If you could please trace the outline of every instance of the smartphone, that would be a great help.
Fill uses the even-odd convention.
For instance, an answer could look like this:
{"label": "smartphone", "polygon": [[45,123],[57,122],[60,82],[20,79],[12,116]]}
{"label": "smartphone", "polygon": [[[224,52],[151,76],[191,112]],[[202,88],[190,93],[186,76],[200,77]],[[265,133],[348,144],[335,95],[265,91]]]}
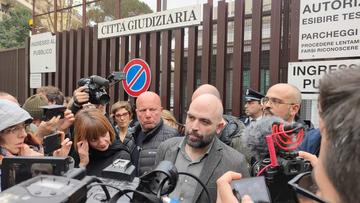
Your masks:
{"label": "smartphone", "polygon": [[271,200],[269,191],[266,185],[265,179],[264,176],[257,176],[259,177],[244,178],[237,180],[232,181],[231,184],[233,190],[233,194],[236,196],[239,201],[241,201],[242,196],[247,195],[249,195],[252,199],[254,203],[271,203]]}
{"label": "smartphone", "polygon": [[51,120],[54,117],[56,117],[60,115],[60,118],[64,118],[64,113],[66,109],[66,107],[62,105],[48,105],[39,107],[43,109],[43,119],[41,120],[47,121]]}
{"label": "smartphone", "polygon": [[53,153],[56,150],[60,148],[61,148],[61,138],[60,133],[56,133],[58,132],[45,136],[43,139],[43,143],[44,153],[46,155]]}

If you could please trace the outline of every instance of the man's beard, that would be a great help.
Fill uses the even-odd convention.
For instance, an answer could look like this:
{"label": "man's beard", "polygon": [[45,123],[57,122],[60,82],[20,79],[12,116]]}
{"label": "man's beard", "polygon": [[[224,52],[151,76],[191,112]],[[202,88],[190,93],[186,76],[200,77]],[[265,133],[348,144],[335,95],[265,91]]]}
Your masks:
{"label": "man's beard", "polygon": [[[194,148],[204,148],[208,146],[213,140],[216,135],[217,135],[216,132],[211,133],[207,135],[199,135],[198,133],[192,132],[193,133],[186,132],[185,135],[185,140],[188,145]],[[198,138],[198,140],[194,141],[190,140],[189,138],[189,134]]]}
{"label": "man's beard", "polygon": [[290,115],[290,110],[289,108],[287,114],[283,116],[277,115],[276,115],[272,112],[270,108],[267,108],[263,110],[263,116],[275,116],[279,117],[284,120],[290,122],[292,121],[289,121]]}
{"label": "man's beard", "polygon": [[263,115],[268,116],[273,116],[274,115],[273,112],[271,112],[270,108],[265,108],[263,111]]}

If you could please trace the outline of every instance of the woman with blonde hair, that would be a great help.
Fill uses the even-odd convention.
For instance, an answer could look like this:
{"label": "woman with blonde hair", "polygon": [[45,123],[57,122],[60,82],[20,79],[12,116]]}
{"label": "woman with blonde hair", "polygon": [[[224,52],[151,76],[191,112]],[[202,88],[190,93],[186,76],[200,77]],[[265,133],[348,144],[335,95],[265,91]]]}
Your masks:
{"label": "woman with blonde hair", "polygon": [[183,133],[184,129],[184,125],[181,124],[177,122],[176,118],[173,115],[171,111],[164,109],[163,108],[161,116],[164,122],[164,123],[177,130],[178,130],[179,134],[181,135]]}
{"label": "woman with blonde hair", "polygon": [[74,146],[77,151],[79,155],[80,160],[79,167],[86,167],[87,174],[101,176],[102,169],[113,163],[114,160],[119,159],[125,159],[130,160],[130,155],[128,149],[125,145],[115,138],[115,132],[112,126],[109,121],[100,110],[91,108],[82,110],[76,114],[75,118],[74,129]]}

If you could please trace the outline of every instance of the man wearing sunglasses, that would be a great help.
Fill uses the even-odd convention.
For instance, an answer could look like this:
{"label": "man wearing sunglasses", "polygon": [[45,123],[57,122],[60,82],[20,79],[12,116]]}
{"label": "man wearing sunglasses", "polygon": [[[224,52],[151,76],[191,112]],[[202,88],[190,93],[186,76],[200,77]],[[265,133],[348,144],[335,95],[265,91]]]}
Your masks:
{"label": "man wearing sunglasses", "polygon": [[[300,156],[310,161],[313,167],[313,171],[300,174],[288,182],[298,193],[302,195],[301,200],[307,200],[306,202],[348,203],[358,202],[360,198],[360,185],[357,180],[360,175],[360,127],[360,115],[359,111],[360,107],[360,73],[359,69],[348,69],[329,74],[324,76],[320,82],[319,111],[319,124],[322,137],[319,159],[314,155],[303,152],[299,152]],[[221,177],[217,182],[218,194],[218,202],[238,202],[232,194],[230,184],[231,180],[238,179],[242,176],[229,171]]]}

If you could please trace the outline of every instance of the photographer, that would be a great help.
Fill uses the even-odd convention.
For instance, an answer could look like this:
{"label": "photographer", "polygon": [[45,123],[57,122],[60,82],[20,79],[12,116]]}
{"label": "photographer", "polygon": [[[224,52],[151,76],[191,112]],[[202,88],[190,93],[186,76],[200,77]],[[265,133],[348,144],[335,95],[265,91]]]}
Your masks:
{"label": "photographer", "polygon": [[74,138],[74,146],[79,155],[80,160],[79,167],[86,167],[87,174],[92,175],[101,176],[101,171],[115,160],[120,158],[130,160],[130,156],[128,149],[125,145],[115,138],[115,132],[107,118],[103,114],[102,112],[97,109],[83,109],[77,113],[75,117],[74,130],[75,137]]}
{"label": "photographer", "polygon": [[43,86],[39,88],[37,88],[36,93],[37,94],[41,95],[47,98],[48,102],[48,105],[56,104],[58,105],[62,105],[64,104],[64,100],[65,98],[63,94],[58,87],[53,86],[49,85],[50,86]]}
{"label": "photographer", "polygon": [[[74,100],[70,109],[75,114],[84,107],[83,106],[83,105],[89,103],[89,94],[86,90],[89,88],[85,86],[80,86],[79,88],[74,91],[73,96],[73,100]],[[103,105],[97,105],[99,106],[94,106],[103,112],[105,115],[105,106]]]}
{"label": "photographer", "polygon": [[[1,156],[44,156],[42,149],[42,142],[39,138],[32,134],[26,131],[27,126],[32,122],[32,118],[30,114],[15,103],[5,100],[0,99],[0,140]],[[53,152],[53,156],[67,156],[69,152],[72,143],[69,139],[65,139],[65,135],[61,132],[60,134],[61,138],[61,147]]]}
{"label": "photographer", "polygon": [[[70,108],[75,115],[79,110],[87,108],[94,108],[99,109],[105,116],[111,123],[111,119],[106,111],[106,106],[110,100],[109,94],[108,96],[105,89],[109,85],[109,81],[106,79],[96,75],[94,75],[89,78],[81,78],[78,82],[79,88],[74,91],[72,104]],[[118,134],[113,124],[111,124],[114,129],[117,138]]]}
{"label": "photographer", "polygon": [[43,154],[32,149],[25,142],[26,138],[30,139],[36,144],[40,145],[36,138],[35,138],[30,135],[29,134],[30,138],[28,138],[28,135],[25,130],[26,126],[33,120],[29,113],[24,110],[19,106],[15,103],[7,100],[0,100],[0,149],[1,157],[8,156],[43,156]]}
{"label": "photographer", "polygon": [[109,118],[106,114],[106,105],[109,103],[110,99],[109,95],[106,92],[105,88],[108,88],[109,84],[109,80],[106,79],[102,77],[95,75],[93,75],[88,78],[82,78],[77,82],[79,87],[79,88],[74,91],[73,99],[74,101],[71,107],[71,111],[75,114],[86,105],[89,104],[94,106],[98,109],[99,109]]}
{"label": "photographer", "polygon": [[65,110],[63,113],[65,118],[60,118],[60,116],[55,116],[51,118],[46,118],[43,106],[48,106],[48,101],[45,96],[38,94],[30,96],[23,105],[23,109],[27,111],[33,118],[32,122],[27,129],[28,132],[33,134],[37,136],[41,141],[44,136],[48,135],[58,130],[61,131],[66,132],[73,123],[75,118],[70,110]]}
{"label": "photographer", "polygon": [[[360,73],[359,69],[347,69],[325,75],[320,81],[319,92],[319,116],[320,114],[319,126],[322,138],[320,152],[318,160],[314,155],[302,152],[298,153],[302,157],[309,160],[313,166],[313,171],[312,176],[308,173],[300,174],[289,182],[296,191],[300,193],[308,199],[320,202],[339,203],[347,203],[358,202],[360,198],[360,185],[355,179],[360,176],[360,155],[359,151],[360,147],[360,130],[358,127],[360,123],[360,115],[358,111],[360,108]],[[221,188],[221,186],[229,184],[232,177],[227,182],[221,181],[222,185],[218,185],[218,192],[222,197],[226,198],[232,195],[231,189],[226,186],[227,189]],[[302,185],[303,179],[313,180],[313,184]],[[318,189],[314,191],[310,189],[314,186]]]}

